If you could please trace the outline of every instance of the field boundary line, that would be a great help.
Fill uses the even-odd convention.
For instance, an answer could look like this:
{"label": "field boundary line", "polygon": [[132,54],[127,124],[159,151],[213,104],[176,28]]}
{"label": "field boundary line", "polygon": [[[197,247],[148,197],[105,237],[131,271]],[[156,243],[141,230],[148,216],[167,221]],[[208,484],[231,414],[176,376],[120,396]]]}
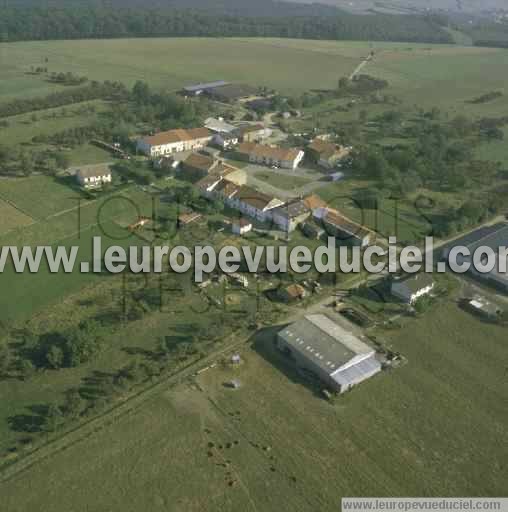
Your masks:
{"label": "field boundary line", "polygon": [[11,200],[7,198],[0,193],[0,199],[24,215],[28,217],[34,221],[33,223],[37,223],[39,220],[32,216],[31,214],[24,210]]}

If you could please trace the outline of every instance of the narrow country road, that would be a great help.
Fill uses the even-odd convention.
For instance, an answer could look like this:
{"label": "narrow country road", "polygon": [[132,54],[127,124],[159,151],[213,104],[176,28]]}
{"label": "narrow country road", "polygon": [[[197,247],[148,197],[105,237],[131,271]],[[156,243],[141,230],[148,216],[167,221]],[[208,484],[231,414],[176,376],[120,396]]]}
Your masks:
{"label": "narrow country road", "polygon": [[359,74],[362,69],[373,59],[373,55],[372,54],[368,54],[370,55],[360,63],[358,67],[354,70],[352,74],[350,75],[349,80],[353,80],[357,74]]}

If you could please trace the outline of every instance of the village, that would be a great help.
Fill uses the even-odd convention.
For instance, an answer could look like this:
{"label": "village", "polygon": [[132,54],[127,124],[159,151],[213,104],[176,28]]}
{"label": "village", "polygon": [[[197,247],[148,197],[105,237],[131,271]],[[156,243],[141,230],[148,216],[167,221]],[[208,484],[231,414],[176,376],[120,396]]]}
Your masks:
{"label": "village", "polygon": [[508,324],[508,208],[508,148],[507,33],[500,10],[494,19],[480,4],[472,26],[469,2],[421,0],[306,3],[277,1],[201,0],[79,2],[16,0],[4,8],[0,100],[0,490],[2,510],[227,512],[334,511],[349,500],[419,499],[484,500],[504,495],[507,480],[506,335]]}
{"label": "village", "polygon": [[[225,230],[248,241],[251,234],[269,236],[274,240],[289,242],[295,233],[314,243],[322,243],[332,236],[337,246],[366,248],[374,243],[385,244],[386,240],[372,229],[352,219],[320,198],[314,191],[327,184],[339,181],[346,176],[355,154],[353,147],[342,145],[335,135],[327,133],[310,134],[304,148],[288,144],[289,137],[273,120],[273,115],[267,118],[270,123],[226,121],[223,117],[209,117],[201,127],[174,129],[134,138],[135,155],[130,156],[117,146],[111,148],[122,157],[147,162],[168,180],[178,180],[191,185],[204,200],[221,204],[225,212],[220,230]],[[274,342],[279,351],[289,357],[305,376],[317,382],[325,393],[342,393],[386,368],[391,368],[404,361],[404,357],[372,343],[364,333],[371,320],[339,298],[326,303],[328,310],[307,308],[298,319],[278,333]],[[429,273],[415,275],[379,276],[370,283],[368,277],[363,279],[370,295],[377,295],[376,286],[383,288],[380,302],[394,302],[401,305],[400,313],[394,317],[425,309],[425,304],[444,292]],[[257,105],[264,100],[255,96],[254,88],[219,81],[185,87],[181,94],[195,98],[205,95],[217,102],[240,102]],[[275,290],[264,290],[273,301],[289,304],[303,302],[310,296],[318,296],[322,288],[317,280],[306,278],[302,283],[282,284]],[[77,182],[85,189],[97,189],[112,182],[112,170],[108,165],[76,170]],[[503,312],[502,308],[476,291],[461,301],[464,309],[491,320],[498,318]],[[204,215],[183,202],[178,207],[177,228],[186,229],[192,224],[205,222]],[[239,287],[249,288],[249,276],[233,274],[228,278]],[[215,274],[198,286],[202,290],[225,281]],[[494,239],[499,241],[508,231],[507,224],[500,224],[493,231]],[[141,230],[152,221],[148,218],[141,218],[128,228],[134,231]],[[255,178],[262,173],[281,178],[274,184]],[[307,179],[302,186],[287,186],[295,176]],[[482,231],[468,237],[470,245],[484,235]],[[299,113],[283,112],[278,115],[286,118]],[[506,276],[497,277],[503,286],[507,287]],[[447,254],[446,248],[437,252],[441,258]],[[231,387],[239,385],[235,380]]]}

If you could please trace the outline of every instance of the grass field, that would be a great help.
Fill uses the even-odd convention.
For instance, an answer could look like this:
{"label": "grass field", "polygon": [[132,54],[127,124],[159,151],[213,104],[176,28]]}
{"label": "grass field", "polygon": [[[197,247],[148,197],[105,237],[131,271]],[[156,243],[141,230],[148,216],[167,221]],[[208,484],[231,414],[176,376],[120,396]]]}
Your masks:
{"label": "grass field", "polygon": [[[98,80],[119,80],[131,85],[138,79],[147,80],[155,87],[173,91],[188,83],[223,79],[273,87],[288,93],[296,93],[311,89],[336,88],[339,77],[351,74],[364,57],[373,49],[376,53],[374,60],[365,67],[364,72],[389,80],[392,92],[409,104],[435,106],[476,115],[508,112],[508,97],[484,105],[471,105],[464,102],[483,93],[504,88],[508,77],[508,55],[504,50],[444,45],[429,46],[420,44],[317,41],[282,39],[146,39],[93,41],[26,42],[1,45],[2,63],[8,73],[0,91],[0,101],[17,96],[46,94],[51,86],[39,77],[27,75],[26,70],[45,61],[50,71],[69,71]],[[228,58],[216,58],[224,54]]]}
{"label": "grass field", "polygon": [[280,188],[284,190],[289,190],[292,188],[296,188],[301,187],[312,182],[312,180],[307,178],[296,176],[286,176],[278,174],[274,172],[267,171],[265,172],[260,172],[256,173],[255,177],[277,188]]}
{"label": "grass field", "polygon": [[28,225],[32,223],[33,219],[13,206],[3,200],[0,199],[0,217],[1,221],[0,230],[0,235],[9,231],[12,229]]}
{"label": "grass field", "polygon": [[[0,235],[0,244],[16,246],[78,246],[80,251],[77,260],[77,265],[82,261],[91,261],[92,236],[102,236],[104,250],[109,245],[122,245],[126,247],[140,241],[126,232],[123,227],[137,220],[139,215],[151,215],[151,196],[135,188],[91,201],[83,198],[78,191],[59,181],[45,176],[37,176],[28,178],[0,180],[0,197],[8,198],[11,202],[0,201],[0,210],[6,214]],[[15,320],[29,317],[44,306],[53,304],[86,285],[101,279],[101,274],[82,274],[78,271],[68,274],[62,273],[57,277],[44,267],[39,272],[18,274],[9,264],[0,276],[1,289],[10,289],[12,293],[0,293],[0,302],[3,308],[1,318]],[[80,206],[78,215],[78,202],[81,198]]]}
{"label": "grass field", "polygon": [[[271,334],[260,335],[253,348],[242,351],[245,363],[237,369],[219,366],[197,377],[199,388],[183,385],[148,400],[140,409],[84,441],[36,465],[12,481],[0,485],[6,512],[39,507],[57,512],[75,508],[84,503],[94,510],[106,502],[129,512],[149,505],[151,510],[264,511],[292,510],[304,512],[337,510],[342,496],[489,496],[503,495],[506,489],[507,419],[503,398],[507,391],[504,360],[506,330],[479,322],[450,302],[389,335],[390,342],[410,360],[406,367],[377,376],[332,405],[317,397],[270,348]],[[240,390],[230,391],[222,384],[234,376],[242,382]]]}
{"label": "grass field", "polygon": [[[50,109],[39,111],[35,114],[36,120],[32,120],[32,114],[24,114],[7,118],[9,125],[7,128],[0,128],[0,136],[3,144],[15,145],[30,142],[33,137],[44,135],[51,135],[72,128],[87,126],[97,119],[100,113],[107,110],[107,106],[104,102],[96,101],[79,103],[67,108],[66,106],[63,113],[61,108]],[[92,106],[96,112],[84,112],[84,108]]]}
{"label": "grass field", "polygon": [[65,210],[76,208],[78,199],[84,198],[79,192],[53,178],[45,176],[33,176],[33,177],[14,179],[6,179],[0,181],[0,198],[6,199],[12,202],[22,211],[37,219],[44,219]]}
{"label": "grass field", "polygon": [[[347,180],[340,182],[327,184],[316,190],[317,194],[332,207],[338,209],[353,220],[362,224],[376,232],[384,239],[394,235],[400,243],[406,242],[411,243],[418,241],[422,241],[425,236],[429,234],[432,227],[428,219],[429,213],[421,211],[409,200],[397,200],[388,199],[382,200],[376,209],[362,208],[355,198],[355,192],[360,189],[368,187],[368,183],[355,180]],[[440,212],[432,211],[434,215]]]}
{"label": "grass field", "polygon": [[503,169],[508,169],[508,145],[506,141],[508,138],[508,128],[504,129],[505,136],[505,140],[500,141],[486,142],[482,143],[477,149],[476,153],[476,157],[482,160],[488,160],[501,163]]}

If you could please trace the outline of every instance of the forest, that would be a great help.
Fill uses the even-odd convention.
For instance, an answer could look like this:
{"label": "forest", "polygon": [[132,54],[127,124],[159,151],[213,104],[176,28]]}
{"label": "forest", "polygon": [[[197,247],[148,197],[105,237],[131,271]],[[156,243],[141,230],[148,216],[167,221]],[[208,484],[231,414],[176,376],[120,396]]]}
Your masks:
{"label": "forest", "polygon": [[176,2],[176,8],[161,7],[152,3],[142,6],[135,3],[116,6],[114,2],[108,6],[76,2],[68,4],[57,2],[55,6],[41,7],[24,1],[20,5],[3,9],[0,21],[0,41],[40,40],[137,37],[181,37],[190,36],[227,37],[278,37],[333,40],[362,40],[419,42],[432,43],[452,43],[452,38],[440,24],[440,20],[430,16],[400,16],[380,14],[355,15],[325,6],[303,6],[284,4],[282,17],[279,2],[262,2],[256,7],[242,8],[242,2],[230,9],[226,6],[214,8],[188,8],[201,3],[197,0],[190,3]]}

